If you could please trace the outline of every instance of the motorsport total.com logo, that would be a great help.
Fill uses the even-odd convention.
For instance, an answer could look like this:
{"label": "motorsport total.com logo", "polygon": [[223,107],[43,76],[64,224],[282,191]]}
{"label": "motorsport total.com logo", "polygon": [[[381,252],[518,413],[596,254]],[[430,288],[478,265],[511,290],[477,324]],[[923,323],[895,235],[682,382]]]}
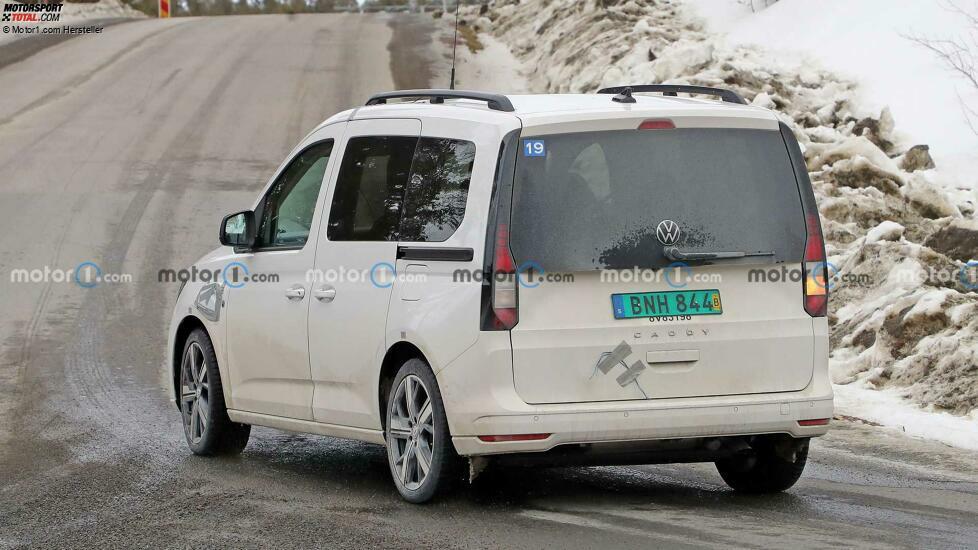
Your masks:
{"label": "motorsport total.com logo", "polygon": [[59,22],[63,5],[60,3],[5,3],[2,14],[0,18],[4,22],[38,23],[43,22]]}

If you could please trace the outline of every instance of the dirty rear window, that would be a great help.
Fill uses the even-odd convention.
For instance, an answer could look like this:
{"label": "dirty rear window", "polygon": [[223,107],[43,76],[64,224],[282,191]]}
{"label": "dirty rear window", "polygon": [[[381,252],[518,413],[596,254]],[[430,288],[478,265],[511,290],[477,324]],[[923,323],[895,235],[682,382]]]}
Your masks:
{"label": "dirty rear window", "polygon": [[761,261],[802,261],[806,229],[799,192],[782,136],[774,130],[686,128],[682,129],[609,131],[561,134],[524,139],[517,162],[511,225],[511,246],[518,263],[535,261],[548,271],[575,271],[596,269],[655,268],[670,265],[656,236],[656,226],[665,219],[678,223],[682,234],[675,246],[685,252],[706,251],[774,252],[774,256]]}

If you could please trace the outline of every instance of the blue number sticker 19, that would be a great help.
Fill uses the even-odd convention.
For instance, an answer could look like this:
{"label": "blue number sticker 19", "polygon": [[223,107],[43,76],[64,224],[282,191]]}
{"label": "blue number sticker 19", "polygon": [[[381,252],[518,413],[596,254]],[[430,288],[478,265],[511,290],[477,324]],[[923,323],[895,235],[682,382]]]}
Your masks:
{"label": "blue number sticker 19", "polygon": [[523,142],[523,152],[525,157],[546,157],[546,152],[545,144],[544,140],[532,139],[525,139]]}

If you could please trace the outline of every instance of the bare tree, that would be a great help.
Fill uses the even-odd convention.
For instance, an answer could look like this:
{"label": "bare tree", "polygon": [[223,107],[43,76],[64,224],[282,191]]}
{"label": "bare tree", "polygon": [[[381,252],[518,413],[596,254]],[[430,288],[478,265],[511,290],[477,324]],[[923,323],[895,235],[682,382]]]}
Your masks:
{"label": "bare tree", "polygon": [[[944,8],[953,12],[968,24],[968,30],[964,36],[947,38],[933,38],[916,35],[903,35],[908,39],[931,51],[948,69],[965,79],[974,89],[978,92],[978,3],[974,3],[968,9],[953,2],[948,2]],[[966,122],[974,133],[978,136],[978,105],[970,105],[962,99],[961,102]]]}

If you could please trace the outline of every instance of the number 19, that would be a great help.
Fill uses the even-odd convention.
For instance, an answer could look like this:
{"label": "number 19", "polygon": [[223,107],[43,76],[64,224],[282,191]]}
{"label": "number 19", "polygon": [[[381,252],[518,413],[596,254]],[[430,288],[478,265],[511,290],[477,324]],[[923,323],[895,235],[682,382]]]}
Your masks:
{"label": "number 19", "polygon": [[545,143],[541,140],[524,140],[523,144],[524,148],[524,155],[530,157],[538,157],[545,156]]}

